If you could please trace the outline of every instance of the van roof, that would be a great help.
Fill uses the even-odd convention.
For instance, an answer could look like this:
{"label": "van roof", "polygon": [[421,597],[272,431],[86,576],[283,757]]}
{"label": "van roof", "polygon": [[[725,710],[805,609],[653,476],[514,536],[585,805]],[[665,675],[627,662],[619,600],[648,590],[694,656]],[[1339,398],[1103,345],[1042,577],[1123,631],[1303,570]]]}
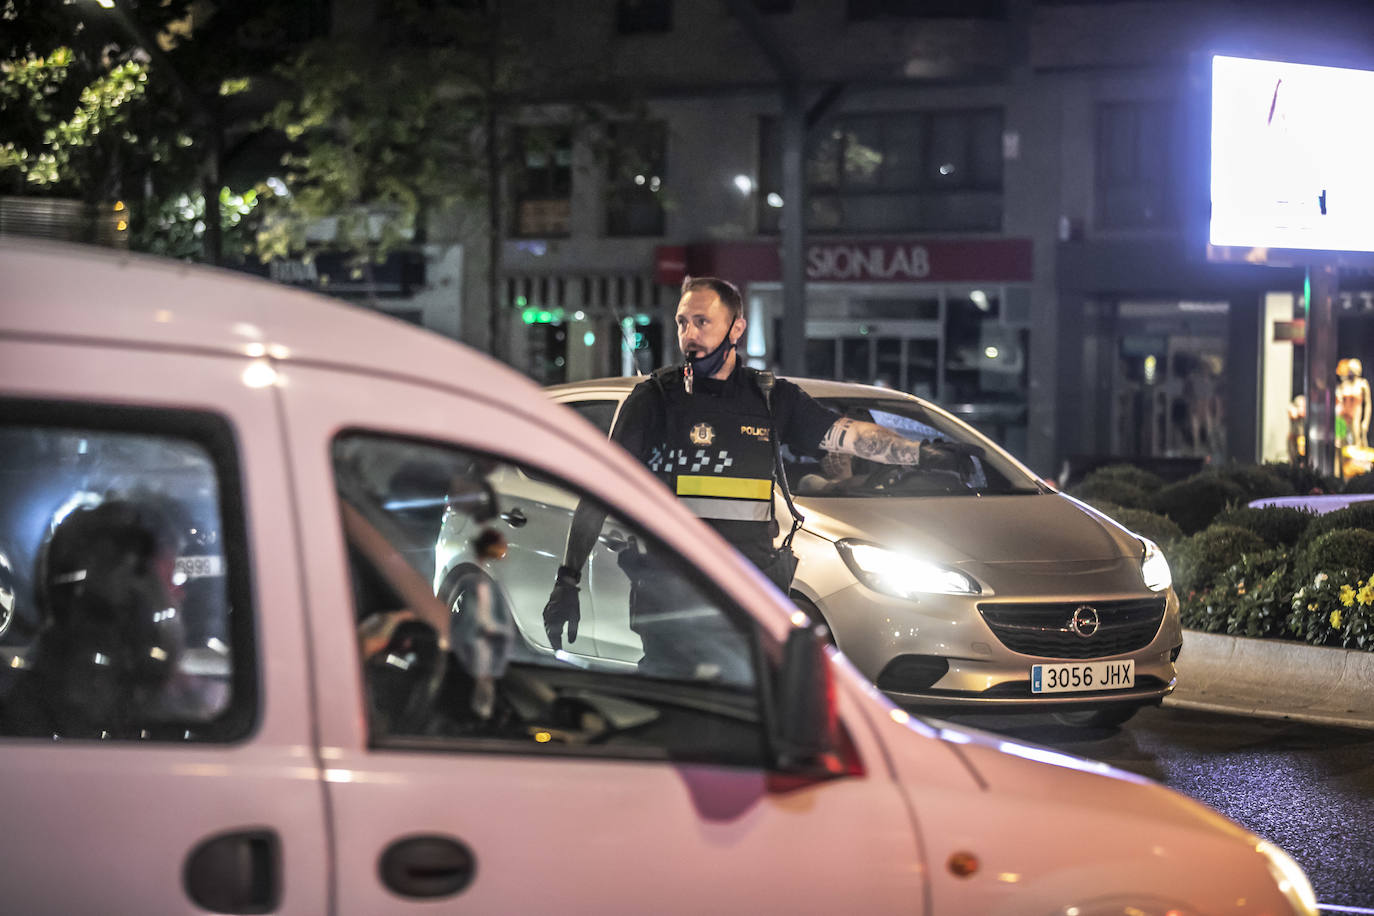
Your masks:
{"label": "van roof", "polygon": [[480,352],[372,310],[234,271],[105,248],[6,238],[0,246],[0,334],[240,356],[268,356],[420,378],[454,377],[469,374],[495,381],[490,374],[539,398],[537,385]]}

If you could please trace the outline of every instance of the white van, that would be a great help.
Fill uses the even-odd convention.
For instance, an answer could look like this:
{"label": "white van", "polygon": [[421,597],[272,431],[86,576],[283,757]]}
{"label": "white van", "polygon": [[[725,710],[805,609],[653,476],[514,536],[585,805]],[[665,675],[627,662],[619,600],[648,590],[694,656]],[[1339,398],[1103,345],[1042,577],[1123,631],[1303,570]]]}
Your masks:
{"label": "white van", "polygon": [[[841,659],[800,612],[598,431],[513,372],[474,352],[373,313],[234,274],[104,251],[6,243],[0,250],[0,532],[16,581],[0,686],[0,909],[16,913],[838,912],[944,914],[1315,914],[1309,883],[1289,856],[1203,806],[1146,780],[1038,747],[909,717]],[[512,470],[606,508],[605,536],[634,551],[637,587],[677,597],[684,612],[716,635],[714,654],[671,676],[526,650],[510,623],[510,597],[484,570],[513,550],[561,551],[566,531],[497,503],[489,478]],[[435,541],[445,513],[471,516],[478,544],[469,597],[450,609],[431,594]],[[624,613],[600,600],[583,614]]]}

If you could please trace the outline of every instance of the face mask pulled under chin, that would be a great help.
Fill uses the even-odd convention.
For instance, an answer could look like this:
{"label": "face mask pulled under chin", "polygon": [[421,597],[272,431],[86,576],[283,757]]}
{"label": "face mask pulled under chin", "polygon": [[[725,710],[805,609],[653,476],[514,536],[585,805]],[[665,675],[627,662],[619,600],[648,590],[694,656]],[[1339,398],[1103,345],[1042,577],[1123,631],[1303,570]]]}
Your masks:
{"label": "face mask pulled under chin", "polygon": [[714,350],[701,357],[689,357],[689,362],[693,375],[705,378],[711,377],[721,369],[730,351],[735,345],[728,334]]}

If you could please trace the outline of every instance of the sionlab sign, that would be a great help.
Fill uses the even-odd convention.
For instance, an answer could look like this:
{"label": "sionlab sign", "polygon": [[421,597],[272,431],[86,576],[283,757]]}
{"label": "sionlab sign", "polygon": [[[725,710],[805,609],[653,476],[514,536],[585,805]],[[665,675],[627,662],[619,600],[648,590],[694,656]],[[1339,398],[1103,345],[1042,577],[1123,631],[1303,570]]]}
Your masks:
{"label": "sionlab sign", "polygon": [[[892,238],[856,240],[814,240],[805,248],[804,267],[808,282],[831,283],[987,282],[1029,282],[1032,278],[1032,242],[1028,239],[912,239]],[[683,273],[727,277],[740,284],[781,280],[780,246],[770,241],[692,244],[684,247],[663,246],[658,250],[660,268],[668,262]]]}
{"label": "sionlab sign", "polygon": [[816,281],[847,280],[922,280],[929,276],[931,269],[929,250],[921,244],[903,245],[859,243],[855,244],[813,245],[807,249],[806,273],[809,280]]}

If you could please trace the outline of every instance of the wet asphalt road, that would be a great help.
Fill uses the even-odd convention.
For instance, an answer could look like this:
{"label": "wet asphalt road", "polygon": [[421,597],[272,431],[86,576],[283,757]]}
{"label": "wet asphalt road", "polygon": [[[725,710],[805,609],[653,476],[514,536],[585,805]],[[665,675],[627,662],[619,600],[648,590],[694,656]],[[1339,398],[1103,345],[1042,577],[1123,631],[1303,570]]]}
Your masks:
{"label": "wet asphalt road", "polygon": [[1374,912],[1374,732],[1165,708],[1144,710],[1119,729],[1074,729],[1040,716],[957,717],[957,721],[1098,760],[1150,778],[1205,803],[1289,852],[1306,871],[1321,903]]}

